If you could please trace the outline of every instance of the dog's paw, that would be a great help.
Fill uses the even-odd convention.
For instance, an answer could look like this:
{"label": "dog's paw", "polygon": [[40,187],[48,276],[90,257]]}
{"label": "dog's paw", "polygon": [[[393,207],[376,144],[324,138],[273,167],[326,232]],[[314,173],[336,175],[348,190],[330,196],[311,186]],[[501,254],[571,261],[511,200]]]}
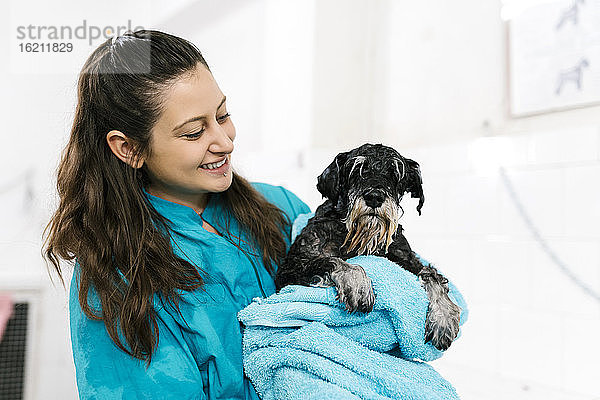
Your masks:
{"label": "dog's paw", "polygon": [[458,334],[459,329],[460,313],[461,309],[457,305],[453,303],[447,295],[443,294],[430,302],[427,314],[425,328],[425,343],[430,342],[439,350],[444,351],[448,349]]}
{"label": "dog's paw", "polygon": [[339,260],[338,266],[332,271],[330,277],[334,284],[337,290],[337,300],[345,304],[348,312],[353,313],[357,311],[367,313],[372,311],[375,301],[375,295],[373,291],[371,279],[366,274],[363,268],[357,265],[348,264],[345,261]]}

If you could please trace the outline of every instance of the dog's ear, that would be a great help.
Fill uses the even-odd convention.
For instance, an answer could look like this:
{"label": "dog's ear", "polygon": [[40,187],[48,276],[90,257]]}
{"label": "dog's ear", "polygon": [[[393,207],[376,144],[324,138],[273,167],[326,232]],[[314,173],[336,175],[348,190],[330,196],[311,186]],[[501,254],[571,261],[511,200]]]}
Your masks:
{"label": "dog's ear", "polygon": [[412,198],[420,198],[417,208],[419,215],[421,215],[421,209],[424,203],[424,196],[422,186],[422,178],[420,170],[419,165],[416,161],[409,159],[403,159],[406,166],[406,181],[405,192],[410,192]]}
{"label": "dog's ear", "polygon": [[341,178],[340,174],[350,152],[343,152],[338,154],[332,162],[321,174],[317,179],[317,189],[323,196],[331,200],[334,206],[336,205],[340,192]]}

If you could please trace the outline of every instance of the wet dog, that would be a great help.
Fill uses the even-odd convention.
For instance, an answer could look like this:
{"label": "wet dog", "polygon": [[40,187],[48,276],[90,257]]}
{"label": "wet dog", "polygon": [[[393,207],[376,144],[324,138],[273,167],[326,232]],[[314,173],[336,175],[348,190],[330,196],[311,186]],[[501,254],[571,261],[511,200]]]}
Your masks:
{"label": "wet dog", "polygon": [[285,259],[279,267],[275,279],[277,291],[288,284],[311,286],[335,286],[337,290],[337,299],[344,304],[349,312],[371,312],[375,301],[371,281],[361,266],[349,264],[345,260],[360,255],[372,255],[385,257],[417,276],[426,291],[429,301],[425,331],[425,342],[430,341],[439,350],[446,350],[458,334],[460,309],[448,296],[448,280],[431,265],[423,265],[411,249],[399,221],[401,208],[400,203],[404,193],[410,193],[412,198],[419,198],[417,209],[420,215],[424,200],[421,175],[418,163],[402,156],[393,148],[379,144],[367,144],[339,154],[317,179],[317,189],[327,200],[316,209],[314,215],[294,241]]}

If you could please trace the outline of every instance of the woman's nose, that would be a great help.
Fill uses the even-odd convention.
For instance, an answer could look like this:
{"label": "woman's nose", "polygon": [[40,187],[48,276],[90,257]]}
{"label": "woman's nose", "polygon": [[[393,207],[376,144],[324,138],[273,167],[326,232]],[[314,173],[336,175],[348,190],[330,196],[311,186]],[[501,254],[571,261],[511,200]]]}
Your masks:
{"label": "woman's nose", "polygon": [[209,150],[214,153],[231,153],[234,148],[233,140],[230,136],[228,130],[219,125],[214,132],[214,137],[210,146],[209,145]]}

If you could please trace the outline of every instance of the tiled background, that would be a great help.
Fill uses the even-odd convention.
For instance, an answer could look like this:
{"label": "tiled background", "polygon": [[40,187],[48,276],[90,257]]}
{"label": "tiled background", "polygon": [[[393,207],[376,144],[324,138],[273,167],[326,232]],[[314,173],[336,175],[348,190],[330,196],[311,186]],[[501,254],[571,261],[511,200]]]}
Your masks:
{"label": "tiled background", "polygon": [[[463,398],[482,399],[599,399],[600,393],[597,383],[600,376],[600,349],[594,345],[594,332],[600,328],[600,303],[585,292],[564,273],[530,232],[528,223],[522,218],[499,173],[484,177],[464,164],[461,168],[455,160],[466,160],[469,142],[449,146],[415,149],[415,158],[422,162],[424,178],[427,182],[427,199],[421,218],[414,212],[407,212],[404,226],[417,251],[444,270],[462,291],[470,307],[470,319],[464,327],[463,335],[434,366],[454,384]],[[505,165],[506,173],[522,206],[549,249],[584,284],[599,293],[600,283],[600,190],[600,131],[595,127],[558,132],[535,132],[509,138],[517,150],[513,161]],[[572,141],[586,146],[569,146],[563,138],[567,135]]]}

